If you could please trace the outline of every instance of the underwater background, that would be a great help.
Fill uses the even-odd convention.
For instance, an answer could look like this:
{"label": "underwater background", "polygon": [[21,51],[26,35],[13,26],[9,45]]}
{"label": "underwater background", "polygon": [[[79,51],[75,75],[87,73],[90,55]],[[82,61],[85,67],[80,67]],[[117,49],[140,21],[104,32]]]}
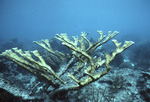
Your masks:
{"label": "underwater background", "polygon": [[[53,90],[48,83],[40,79],[19,66],[13,62],[7,59],[0,55],[0,102],[150,102],[150,0],[0,0],[0,54],[6,50],[16,47],[20,49],[32,51],[37,49],[41,55],[45,60],[47,64],[51,66],[55,72],[59,72],[59,70],[64,68],[69,62],[69,58],[63,62],[57,58],[45,51],[40,47],[33,43],[33,41],[39,41],[42,39],[49,39],[52,48],[67,54],[65,55],[68,56],[70,52],[67,48],[62,46],[63,43],[58,42],[55,38],[56,34],[67,33],[68,37],[72,40],[71,36],[76,36],[80,37],[82,31],[88,33],[87,38],[93,43],[95,43],[99,37],[97,30],[102,30],[106,36],[109,31],[117,31],[120,33],[113,38],[122,43],[127,40],[135,41],[135,44],[125,51],[117,56],[114,61],[110,64],[112,68],[107,75],[77,91],[71,92],[73,91],[59,93],[54,98],[50,97],[51,90]],[[92,57],[96,56],[104,58],[105,52],[112,53],[115,49],[115,47],[110,40],[103,46],[101,46],[96,49],[92,55]],[[69,71],[73,73],[75,66],[79,63],[77,62],[72,66],[71,66]],[[70,81],[67,77],[67,73],[61,76],[66,80]],[[33,59],[38,60],[34,56]]]}
{"label": "underwater background", "polygon": [[32,41],[46,38],[53,37],[58,33],[66,33],[70,35],[70,36],[75,35],[80,35],[80,31],[90,32],[89,36],[92,36],[93,38],[97,38],[96,30],[102,30],[106,32],[108,31],[112,31],[116,30],[120,32],[119,36],[123,36],[127,35],[130,40],[131,36],[133,41],[134,39],[149,40],[150,35],[149,33],[150,25],[150,1],[148,0],[93,0],[79,0],[81,1],[73,0],[0,0],[0,39],[6,40],[17,37],[19,39],[23,41],[30,40]]}

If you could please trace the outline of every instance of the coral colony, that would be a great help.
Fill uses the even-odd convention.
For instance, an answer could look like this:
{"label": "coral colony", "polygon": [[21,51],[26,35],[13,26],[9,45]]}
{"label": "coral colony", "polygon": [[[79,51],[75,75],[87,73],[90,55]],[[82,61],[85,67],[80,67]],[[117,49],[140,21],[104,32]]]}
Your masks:
{"label": "coral colony", "polygon": [[[56,39],[62,42],[62,46],[66,46],[70,51],[70,54],[66,54],[58,51],[55,51],[52,49],[48,39],[40,41],[35,41],[34,43],[40,46],[51,54],[55,56],[61,60],[61,61],[65,61],[67,63],[63,66],[60,66],[59,70],[58,71],[54,71],[55,68],[51,68],[51,66],[47,64],[43,57],[42,57],[38,51],[39,50],[29,51],[22,51],[22,49],[14,48],[4,51],[1,55],[11,60],[16,63],[23,68],[27,70],[36,76],[40,79],[44,80],[49,83],[49,85],[53,87],[51,93],[50,92],[51,97],[62,91],[77,90],[97,80],[108,73],[111,68],[109,64],[116,56],[116,55],[121,53],[126,49],[135,43],[132,41],[125,41],[123,45],[121,47],[121,43],[114,39],[111,41],[115,44],[116,48],[115,51],[112,52],[112,54],[105,53],[105,57],[104,59],[100,57],[94,56],[92,56],[94,50],[108,41],[114,37],[120,32],[114,30],[113,34],[110,30],[107,36],[103,35],[104,31],[97,31],[100,36],[95,44],[91,42],[85,37],[89,34],[84,33],[86,32],[81,32],[81,36],[80,38],[76,37],[73,36],[73,41],[69,39],[69,38],[66,33],[62,34],[56,34]],[[106,66],[104,70],[100,70],[102,66]]]}

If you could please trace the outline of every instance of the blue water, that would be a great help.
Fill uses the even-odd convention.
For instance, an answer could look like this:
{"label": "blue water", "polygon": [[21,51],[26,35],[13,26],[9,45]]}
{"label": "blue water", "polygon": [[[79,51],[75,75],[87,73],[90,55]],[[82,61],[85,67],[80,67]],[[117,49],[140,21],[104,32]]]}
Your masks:
{"label": "blue water", "polygon": [[140,39],[141,41],[145,40],[149,40],[150,34],[149,35],[150,23],[150,0],[0,0],[0,37],[1,41],[8,40],[12,38],[17,38],[22,41],[26,41],[30,40],[30,41],[43,39],[47,38],[54,37],[56,33],[66,33],[70,36],[75,35],[80,35],[81,30],[90,33],[89,37],[97,38],[98,36],[95,30],[103,30],[107,35],[107,31],[111,30],[112,31],[116,30],[121,33],[116,37],[125,37],[130,40]]}
{"label": "blue water", "polygon": [[[86,88],[88,88],[87,94],[82,94],[78,95],[78,93],[84,93],[87,91],[84,89],[74,93],[66,93],[66,91],[56,94],[58,99],[63,98],[75,100],[81,99],[91,95],[90,99],[97,100],[99,99],[95,95],[99,96],[99,92],[102,92],[104,97],[100,97],[101,101],[105,99],[109,100],[109,98],[115,99],[122,99],[119,94],[113,92],[120,90],[126,101],[143,102],[137,99],[140,99],[144,101],[149,101],[150,91],[149,93],[150,86],[148,77],[150,72],[150,14],[150,0],[0,0],[0,54],[7,49],[10,49],[14,47],[25,50],[33,50],[37,49],[42,57],[44,58],[46,63],[51,66],[54,71],[55,71],[61,68],[63,69],[68,68],[63,66],[69,65],[70,68],[74,68],[78,63],[74,63],[74,61],[86,61],[86,58],[80,54],[81,55],[77,56],[81,58],[76,60],[76,59],[72,62],[69,55],[68,60],[61,61],[55,60],[56,56],[54,58],[52,54],[48,54],[36,46],[32,41],[50,38],[56,36],[54,34],[67,33],[69,37],[74,36],[80,36],[81,31],[89,33],[88,38],[92,37],[95,41],[100,35],[95,31],[99,30],[103,30],[106,35],[109,30],[113,31],[117,30],[121,33],[115,37],[119,42],[123,42],[125,40],[131,40],[135,42],[133,46],[116,58],[111,64],[112,68],[110,73],[104,80],[98,81],[98,83]],[[19,69],[15,64],[4,59],[0,55],[1,59],[0,64],[1,85],[0,89],[3,88],[3,77],[6,85],[7,90],[11,90],[15,94],[19,94],[7,85],[11,84],[21,91],[25,90],[30,96],[38,95],[38,98],[43,97],[45,102],[49,99],[49,93],[55,92],[51,86],[46,90],[45,86],[48,87],[41,81],[30,77],[33,77],[23,70]],[[110,53],[115,50],[115,45],[108,43],[108,45],[99,47],[99,49],[92,54],[92,58],[94,63],[98,63],[94,56],[98,58],[100,55],[103,60],[105,51],[106,53]],[[52,39],[51,45],[54,50],[57,50],[67,54],[69,51],[63,47],[59,46],[61,44]],[[83,75],[87,75],[82,73],[76,73],[75,69],[69,69],[65,70],[66,73],[74,71],[72,75],[77,75],[79,78],[84,79]],[[45,69],[45,71],[37,70],[33,68],[37,73],[37,76],[41,74],[41,78],[45,75],[50,72]],[[113,87],[111,83],[114,83],[117,76],[120,77],[118,82],[115,86],[114,91],[108,92]],[[26,56],[22,54],[17,54],[20,58],[24,59],[25,63],[29,60],[24,57],[20,56]],[[65,79],[66,75],[65,73],[61,80],[67,80],[69,81],[65,82],[70,84],[69,79]],[[31,54],[32,58],[39,62],[38,57]],[[1,96],[0,102],[1,102],[2,97],[5,101],[11,97],[4,98]],[[56,86],[61,87],[60,83],[56,81]],[[89,67],[90,65],[87,61],[87,63],[84,67]],[[31,61],[28,62],[34,65],[37,64]],[[99,73],[98,71],[103,70],[103,68],[94,73]],[[123,68],[129,68],[131,69],[124,70]],[[100,91],[95,91],[98,89],[103,89]],[[70,99],[68,94],[72,94]],[[24,65],[28,67],[28,64],[22,64]],[[29,68],[32,68],[32,67],[29,63]],[[119,83],[122,86],[118,88]],[[112,94],[110,96],[106,95],[110,93]],[[96,90],[91,86],[95,86]],[[61,93],[66,95],[61,96]],[[106,80],[108,76],[109,80]],[[89,89],[93,89],[90,92]],[[86,49],[85,53],[88,51]],[[14,60],[16,57],[14,55]],[[64,87],[67,88],[68,85]],[[93,93],[93,95],[88,93]],[[115,96],[117,94],[120,96]],[[85,45],[87,46],[87,42]],[[30,86],[34,86],[30,88]],[[100,86],[105,85],[102,87]]]}

